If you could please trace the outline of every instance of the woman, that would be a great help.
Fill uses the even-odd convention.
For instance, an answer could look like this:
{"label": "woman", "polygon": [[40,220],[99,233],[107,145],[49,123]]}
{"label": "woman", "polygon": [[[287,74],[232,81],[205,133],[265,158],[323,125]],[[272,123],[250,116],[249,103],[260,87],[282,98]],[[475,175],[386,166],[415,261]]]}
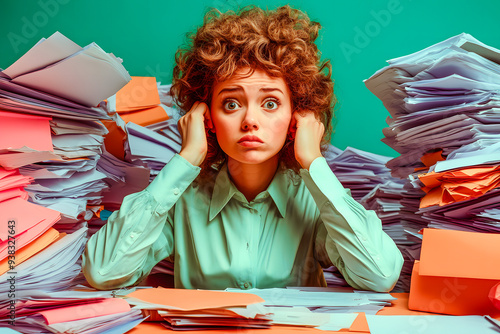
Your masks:
{"label": "woman", "polygon": [[333,102],[333,88],[329,63],[320,64],[315,42],[320,26],[298,10],[285,6],[273,11],[264,11],[258,8],[246,8],[237,14],[209,12],[203,25],[191,38],[191,44],[177,53],[172,92],[182,110],[187,111],[178,123],[183,141],[182,148],[144,191],[126,197],[119,211],[113,213],[106,225],[88,241],[83,260],[83,269],[89,283],[97,288],[108,289],[136,284],[147,275],[155,264],[168,256],[175,264],[175,286],[181,288],[222,289],[229,287],[260,288],[295,286],[326,286],[321,267],[337,266],[349,284],[358,289],[390,291],[398,279],[403,259],[394,243],[382,230],[380,221],[375,214],[359,205],[341,185],[320,153],[330,136]]}

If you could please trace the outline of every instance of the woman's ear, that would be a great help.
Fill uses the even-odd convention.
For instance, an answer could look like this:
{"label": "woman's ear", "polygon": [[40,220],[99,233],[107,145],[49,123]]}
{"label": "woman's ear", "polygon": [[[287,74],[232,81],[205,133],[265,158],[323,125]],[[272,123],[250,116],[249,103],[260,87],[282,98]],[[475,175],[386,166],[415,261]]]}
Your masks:
{"label": "woman's ear", "polygon": [[297,112],[293,112],[288,130],[288,132],[287,136],[290,140],[294,140],[297,129],[296,124],[297,126],[296,113]]}
{"label": "woman's ear", "polygon": [[206,111],[204,115],[205,117],[205,127],[210,131],[214,133],[215,133],[215,127],[212,121],[211,115],[211,111],[209,110]]}

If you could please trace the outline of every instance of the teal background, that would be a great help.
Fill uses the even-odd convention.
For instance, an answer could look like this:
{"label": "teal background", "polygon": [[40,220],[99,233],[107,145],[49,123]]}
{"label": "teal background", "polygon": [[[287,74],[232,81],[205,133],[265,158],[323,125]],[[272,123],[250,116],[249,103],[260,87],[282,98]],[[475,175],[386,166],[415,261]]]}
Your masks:
{"label": "teal background", "polygon": [[[362,81],[384,66],[386,60],[411,53],[463,32],[467,32],[486,44],[500,48],[500,0],[460,0],[320,1],[270,1],[220,0],[156,1],[56,0],[25,1],[21,0],[0,0],[0,68],[6,68],[43,37],[49,37],[54,31],[59,31],[82,46],[95,42],[107,52],[111,52],[124,60],[124,65],[131,75],[144,76],[154,76],[165,85],[171,82],[174,55],[178,46],[185,42],[185,34],[202,24],[203,16],[207,9],[214,7],[223,11],[251,4],[270,9],[286,4],[304,11],[314,20],[319,21],[323,27],[317,43],[324,59],[331,59],[338,102],[336,108],[336,128],[331,143],[342,149],[348,146],[393,157],[398,154],[380,141],[388,114],[379,100],[367,90]],[[360,31],[370,33],[362,40]]]}

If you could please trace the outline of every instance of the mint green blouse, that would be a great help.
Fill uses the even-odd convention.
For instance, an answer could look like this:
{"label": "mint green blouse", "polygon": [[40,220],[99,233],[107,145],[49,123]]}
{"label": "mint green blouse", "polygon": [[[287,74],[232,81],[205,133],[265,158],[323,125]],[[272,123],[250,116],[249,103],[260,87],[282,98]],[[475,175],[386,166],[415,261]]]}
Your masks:
{"label": "mint green blouse", "polygon": [[83,257],[83,271],[89,283],[99,289],[111,289],[138,284],[159,261],[168,257],[174,260],[175,286],[179,288],[202,289],[224,289],[230,287],[246,289],[294,286],[326,286],[321,267],[337,266],[349,284],[358,289],[389,292],[397,281],[403,262],[402,255],[391,238],[382,229],[381,222],[374,212],[366,210],[350,196],[350,191],[343,188],[323,157],[315,159],[308,170],[301,169],[300,176],[278,170],[268,188],[249,203],[231,181],[226,166],[222,167],[212,184],[200,184],[195,180],[201,170],[176,154],[146,189],[125,198],[119,211],[114,212],[103,227],[89,239]]}

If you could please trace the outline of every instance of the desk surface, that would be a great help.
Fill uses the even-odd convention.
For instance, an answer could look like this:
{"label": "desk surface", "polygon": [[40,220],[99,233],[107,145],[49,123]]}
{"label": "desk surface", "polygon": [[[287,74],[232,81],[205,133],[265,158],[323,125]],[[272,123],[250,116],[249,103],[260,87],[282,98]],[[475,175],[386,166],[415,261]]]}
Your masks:
{"label": "desk surface", "polygon": [[[317,333],[346,333],[369,334],[368,324],[364,313],[360,313],[349,329],[343,329],[339,331],[324,331],[312,328],[281,326],[273,326],[268,329],[239,329],[231,331],[225,330],[212,330],[190,331],[182,331],[183,334],[225,334],[229,333],[242,334],[264,334],[268,333],[272,334]],[[391,293],[391,295],[397,299],[393,301],[391,306],[385,307],[376,314],[378,315],[439,315],[431,313],[408,310],[408,303],[409,293]],[[139,325],[127,333],[132,334],[145,334],[164,333],[169,330],[158,322],[144,322]],[[500,320],[499,316],[496,320]]]}
{"label": "desk surface", "polygon": [[[235,330],[232,332],[239,334],[263,334],[270,333],[274,334],[303,333],[339,333],[354,332],[360,334],[369,333],[368,325],[364,314],[360,315],[349,329],[343,329],[339,331],[324,331],[312,328],[281,326],[273,326],[269,329],[241,329]],[[378,315],[436,315],[431,313],[412,311],[408,309],[408,293],[391,293],[397,300],[392,301],[392,305],[383,309],[376,314]],[[132,334],[136,334],[165,333],[166,329],[161,323],[155,322],[144,322],[127,333]],[[229,330],[203,330],[201,331],[182,331],[183,334],[227,334]]]}

